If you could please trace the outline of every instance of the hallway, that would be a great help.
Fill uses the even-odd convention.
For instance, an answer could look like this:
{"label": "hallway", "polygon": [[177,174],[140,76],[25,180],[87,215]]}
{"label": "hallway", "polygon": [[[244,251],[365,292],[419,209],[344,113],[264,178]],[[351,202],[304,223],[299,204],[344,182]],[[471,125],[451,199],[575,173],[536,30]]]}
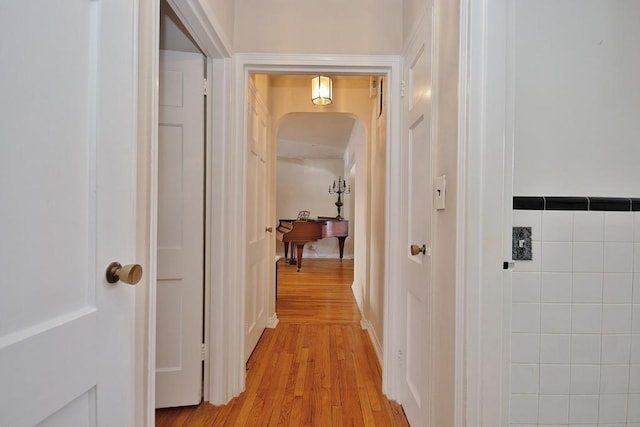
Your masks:
{"label": "hallway", "polygon": [[248,362],[246,391],[225,406],[205,404],[195,407],[165,409],[156,411],[156,426],[409,426],[400,405],[388,400],[381,392],[381,370],[366,331],[360,328],[360,315],[351,290],[353,278],[353,260],[333,260],[305,259],[301,272],[280,260],[279,267],[277,312],[280,322],[276,329],[266,329]]}

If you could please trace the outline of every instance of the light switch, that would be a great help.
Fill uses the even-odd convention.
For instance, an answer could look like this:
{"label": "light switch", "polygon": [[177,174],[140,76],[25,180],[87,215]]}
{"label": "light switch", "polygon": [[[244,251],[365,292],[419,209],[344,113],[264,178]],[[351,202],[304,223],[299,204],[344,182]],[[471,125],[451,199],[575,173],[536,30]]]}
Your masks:
{"label": "light switch", "polygon": [[435,178],[434,183],[434,192],[435,208],[438,210],[444,210],[445,208],[446,179],[446,175],[442,175]]}
{"label": "light switch", "polygon": [[512,236],[512,260],[532,260],[532,227],[513,227]]}

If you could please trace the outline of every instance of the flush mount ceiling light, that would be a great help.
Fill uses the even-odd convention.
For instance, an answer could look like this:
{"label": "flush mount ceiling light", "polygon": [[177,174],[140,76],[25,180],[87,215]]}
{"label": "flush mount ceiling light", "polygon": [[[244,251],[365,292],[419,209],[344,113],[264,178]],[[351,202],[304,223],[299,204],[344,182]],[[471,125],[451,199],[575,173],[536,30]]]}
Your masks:
{"label": "flush mount ceiling light", "polygon": [[330,77],[318,75],[312,79],[312,100],[313,104],[318,105],[324,106],[328,105],[332,103],[332,81]]}

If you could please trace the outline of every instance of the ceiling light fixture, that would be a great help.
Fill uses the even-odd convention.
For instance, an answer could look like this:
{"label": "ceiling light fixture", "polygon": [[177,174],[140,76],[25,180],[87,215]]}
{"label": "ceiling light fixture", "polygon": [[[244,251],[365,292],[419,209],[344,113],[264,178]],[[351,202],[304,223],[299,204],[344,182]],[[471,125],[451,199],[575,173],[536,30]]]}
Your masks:
{"label": "ceiling light fixture", "polygon": [[324,106],[328,105],[332,103],[332,79],[327,76],[318,75],[312,79],[312,100],[313,104],[318,105]]}

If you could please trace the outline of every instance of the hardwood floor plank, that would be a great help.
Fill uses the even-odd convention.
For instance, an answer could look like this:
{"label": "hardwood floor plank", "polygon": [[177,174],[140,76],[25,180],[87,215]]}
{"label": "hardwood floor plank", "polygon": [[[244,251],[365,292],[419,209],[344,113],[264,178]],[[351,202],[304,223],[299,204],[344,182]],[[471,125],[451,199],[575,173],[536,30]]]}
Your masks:
{"label": "hardwood floor plank", "polygon": [[226,405],[216,406],[206,403],[193,407],[160,409],[156,411],[156,427],[224,426],[236,427],[251,426],[303,426],[326,427],[353,426],[398,426],[405,427],[409,425],[400,405],[387,399],[381,392],[381,368],[367,332],[360,328],[360,316],[351,288],[353,280],[353,261],[305,259],[304,269],[297,273],[295,266],[279,265],[277,312],[280,323],[277,328],[265,330],[247,364],[246,391]]}
{"label": "hardwood floor plank", "polygon": [[302,396],[304,392],[304,388],[306,375],[308,367],[307,365],[309,350],[308,348],[301,348],[298,359],[297,372],[295,385],[294,392],[294,396]]}

